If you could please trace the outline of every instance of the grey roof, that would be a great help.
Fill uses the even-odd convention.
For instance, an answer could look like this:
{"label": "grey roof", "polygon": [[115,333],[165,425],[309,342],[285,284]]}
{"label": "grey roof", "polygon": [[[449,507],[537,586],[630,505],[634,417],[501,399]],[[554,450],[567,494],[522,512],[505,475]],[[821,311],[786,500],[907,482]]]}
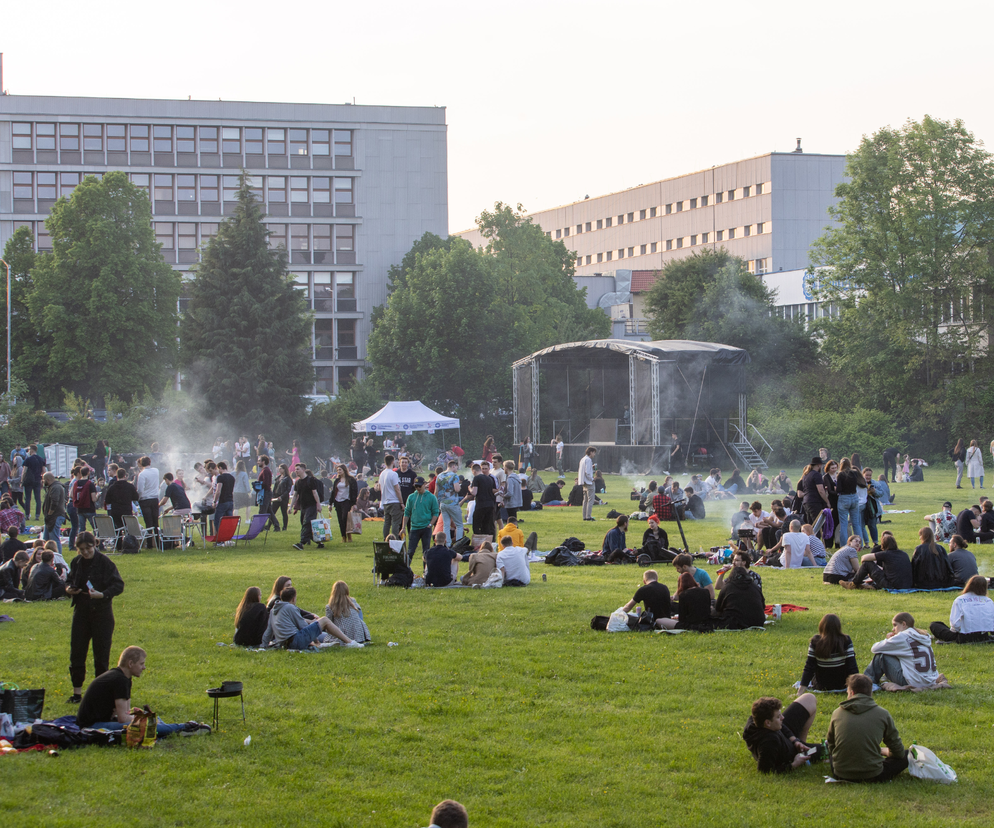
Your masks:
{"label": "grey roof", "polygon": [[515,367],[552,354],[582,356],[582,351],[610,351],[628,356],[655,361],[680,361],[705,357],[713,364],[732,365],[741,365],[750,363],[751,359],[747,351],[723,344],[686,340],[667,340],[643,342],[614,339],[603,339],[560,344],[542,349],[514,363]]}

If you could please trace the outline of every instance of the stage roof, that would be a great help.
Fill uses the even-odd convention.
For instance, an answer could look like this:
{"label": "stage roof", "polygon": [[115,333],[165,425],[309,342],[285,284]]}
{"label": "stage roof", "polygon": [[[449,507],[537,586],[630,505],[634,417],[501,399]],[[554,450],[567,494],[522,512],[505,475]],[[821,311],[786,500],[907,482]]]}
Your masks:
{"label": "stage roof", "polygon": [[560,344],[540,350],[516,362],[515,366],[548,356],[555,355],[579,357],[585,351],[590,351],[589,357],[595,357],[597,351],[610,352],[651,360],[677,361],[706,357],[711,364],[726,365],[741,365],[750,363],[751,359],[747,351],[724,344],[685,340],[667,340],[643,342],[614,339],[603,339]]}

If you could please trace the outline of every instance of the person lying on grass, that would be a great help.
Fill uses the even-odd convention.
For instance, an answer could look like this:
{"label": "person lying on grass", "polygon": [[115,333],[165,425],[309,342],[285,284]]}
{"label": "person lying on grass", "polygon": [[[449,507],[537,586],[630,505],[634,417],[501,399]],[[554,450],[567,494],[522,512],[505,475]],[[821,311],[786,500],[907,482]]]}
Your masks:
{"label": "person lying on grass", "polygon": [[[146,667],[147,654],[141,647],[129,646],[122,651],[117,666],[105,672],[92,681],[83,696],[77,715],[77,725],[81,728],[88,727],[116,731],[122,730],[133,720],[133,714],[139,711],[131,706],[132,679],[141,677]],[[211,734],[211,727],[205,724],[193,721],[180,724],[169,724],[157,719],[156,730],[158,738],[177,733],[184,736]]]}
{"label": "person lying on grass", "polygon": [[317,640],[322,633],[328,633],[341,641],[348,648],[362,648],[363,644],[348,638],[328,617],[322,616],[309,623],[295,604],[297,592],[292,586],[283,589],[279,600],[273,604],[267,626],[262,639],[262,647],[278,646],[287,649],[304,650]]}
{"label": "person lying on grass", "polygon": [[873,660],[863,673],[883,689],[890,692],[910,690],[916,692],[933,689],[944,689],[950,686],[946,677],[938,671],[929,633],[915,628],[913,616],[905,611],[893,616],[892,629],[885,639],[872,645]]}
{"label": "person lying on grass", "polygon": [[817,700],[813,694],[804,693],[782,711],[782,701],[773,697],[761,697],[754,702],[743,732],[743,738],[757,762],[757,769],[762,773],[787,773],[807,763],[810,758],[820,756],[819,752],[809,755],[811,748],[805,741],[816,714]]}

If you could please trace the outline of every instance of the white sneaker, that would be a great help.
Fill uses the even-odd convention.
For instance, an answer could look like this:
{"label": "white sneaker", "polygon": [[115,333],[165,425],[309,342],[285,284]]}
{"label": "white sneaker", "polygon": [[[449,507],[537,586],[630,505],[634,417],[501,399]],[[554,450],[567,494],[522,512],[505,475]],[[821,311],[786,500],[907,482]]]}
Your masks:
{"label": "white sneaker", "polygon": [[344,645],[347,648],[363,648],[364,644],[353,640]]}

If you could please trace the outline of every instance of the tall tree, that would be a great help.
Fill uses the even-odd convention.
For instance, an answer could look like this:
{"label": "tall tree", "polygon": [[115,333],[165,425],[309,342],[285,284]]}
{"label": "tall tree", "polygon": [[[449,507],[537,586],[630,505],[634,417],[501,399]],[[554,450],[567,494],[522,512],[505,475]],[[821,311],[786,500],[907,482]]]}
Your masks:
{"label": "tall tree", "polygon": [[285,247],[270,249],[262,212],[243,173],[234,214],[219,225],[218,233],[205,247],[191,287],[189,307],[181,323],[181,357],[184,368],[211,414],[243,429],[295,422],[304,412],[303,395],[311,390],[314,374],[308,350],[312,317],[288,273]]}
{"label": "tall tree", "polygon": [[981,418],[970,426],[994,426],[988,405],[977,405],[989,395],[994,373],[986,360],[994,302],[994,161],[961,122],[926,118],[920,122],[908,121],[901,129],[884,128],[864,140],[847,161],[848,180],[837,187],[838,204],[830,211],[839,224],[828,230],[813,248],[812,263],[832,268],[822,272],[819,289],[823,300],[838,303],[839,317],[824,322],[825,350],[834,369],[845,376],[858,399],[896,415],[920,434],[947,427],[951,414],[972,408]]}
{"label": "tall tree", "polygon": [[149,392],[159,396],[175,366],[177,306],[181,277],[163,260],[152,229],[150,201],[144,191],[134,186],[123,171],[108,172],[100,181],[90,175],[66,198],[57,200],[46,223],[53,242],[53,252],[39,255],[33,267],[27,301],[30,317],[45,350],[40,356],[38,387],[32,389],[44,405],[61,404],[63,388],[98,402],[110,395],[130,400]]}
{"label": "tall tree", "polygon": [[[40,340],[38,331],[32,323],[27,301],[32,286],[31,275],[35,263],[34,238],[30,228],[22,226],[7,240],[2,257],[10,265],[11,291],[11,349],[12,375],[24,381],[25,385],[23,392],[34,399],[37,408],[40,403],[39,392],[45,384],[44,373],[48,345]],[[0,338],[6,344],[6,313],[0,316]]]}

